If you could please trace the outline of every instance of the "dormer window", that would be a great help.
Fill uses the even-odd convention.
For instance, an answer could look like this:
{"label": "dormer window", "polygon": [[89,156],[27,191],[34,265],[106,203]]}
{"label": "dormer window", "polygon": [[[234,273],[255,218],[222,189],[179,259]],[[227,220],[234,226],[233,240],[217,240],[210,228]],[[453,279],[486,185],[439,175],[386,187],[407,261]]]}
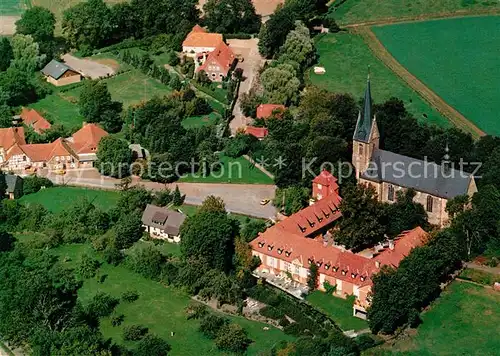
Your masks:
{"label": "dormer window", "polygon": [[278,254],[280,254],[281,255],[283,251],[283,248],[278,248],[277,250]]}
{"label": "dormer window", "polygon": [[290,251],[285,251],[285,256],[288,257],[292,254],[291,253]]}
{"label": "dormer window", "polygon": [[263,242],[259,242],[258,244],[259,248],[261,248],[266,244]]}
{"label": "dormer window", "polygon": [[311,228],[315,226],[315,223],[308,220],[309,225]]}
{"label": "dormer window", "polygon": [[329,269],[331,265],[328,263],[327,264],[326,263],[324,267],[326,271],[327,270]]}
{"label": "dormer window", "polygon": [[361,276],[360,279],[363,283],[364,282],[366,278],[365,276]]}
{"label": "dormer window", "polygon": [[323,212],[323,213],[326,219],[327,218],[328,219],[330,215],[330,213],[327,213]]}
{"label": "dormer window", "polygon": [[272,251],[274,246],[270,245],[268,245],[268,251]]}
{"label": "dormer window", "polygon": [[306,229],[306,228],[299,225],[298,226],[299,228],[302,233],[305,233]]}
{"label": "dormer window", "polygon": [[321,267],[322,263],[323,262],[320,261],[316,262],[317,267]]}
{"label": "dormer window", "polygon": [[344,274],[344,277],[347,273],[347,271],[346,270],[342,270],[341,272],[343,276]]}
{"label": "dormer window", "polygon": [[323,219],[324,218],[318,217],[316,214],[316,217],[319,223],[321,223]]}
{"label": "dormer window", "polygon": [[332,268],[334,272],[337,272],[339,269],[339,267],[337,266],[335,266]]}
{"label": "dormer window", "polygon": [[314,263],[314,259],[310,258],[309,257],[308,262],[309,264],[313,264]]}
{"label": "dormer window", "polygon": [[351,278],[354,278],[352,279],[356,278],[357,274],[355,273],[351,273]]}

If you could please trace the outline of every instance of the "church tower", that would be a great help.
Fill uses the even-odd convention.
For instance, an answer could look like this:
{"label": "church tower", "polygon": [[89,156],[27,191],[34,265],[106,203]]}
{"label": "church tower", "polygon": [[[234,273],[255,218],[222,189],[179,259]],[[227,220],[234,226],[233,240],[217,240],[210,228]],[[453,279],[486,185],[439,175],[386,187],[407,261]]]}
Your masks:
{"label": "church tower", "polygon": [[359,112],[355,130],[353,137],[353,147],[352,162],[356,172],[356,180],[366,170],[372,157],[373,151],[379,147],[379,140],[380,136],[375,116],[372,117],[372,102],[370,84],[370,77],[368,74],[367,85],[364,96],[364,101],[362,110]]}

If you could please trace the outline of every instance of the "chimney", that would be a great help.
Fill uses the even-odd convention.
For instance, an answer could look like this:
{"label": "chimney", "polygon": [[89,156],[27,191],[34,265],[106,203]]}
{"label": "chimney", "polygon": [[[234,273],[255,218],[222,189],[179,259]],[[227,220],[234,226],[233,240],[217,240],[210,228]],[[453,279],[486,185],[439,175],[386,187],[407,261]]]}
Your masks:
{"label": "chimney", "polygon": [[389,248],[390,250],[394,250],[394,240],[390,239],[392,240],[389,240]]}
{"label": "chimney", "polygon": [[375,261],[375,264],[376,268],[380,268],[380,262],[379,261]]}

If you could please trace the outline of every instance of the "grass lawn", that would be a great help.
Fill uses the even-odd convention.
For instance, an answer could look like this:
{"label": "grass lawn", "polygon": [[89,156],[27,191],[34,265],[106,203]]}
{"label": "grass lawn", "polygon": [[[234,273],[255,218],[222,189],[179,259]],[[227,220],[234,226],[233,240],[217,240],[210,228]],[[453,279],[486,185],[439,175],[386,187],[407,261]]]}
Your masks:
{"label": "grass lawn", "polygon": [[346,331],[349,330],[360,330],[368,328],[368,323],[364,320],[353,316],[353,301],[336,297],[320,291],[315,291],[307,296],[307,301],[312,305],[332,318],[342,330]]}
{"label": "grass lawn", "polygon": [[36,193],[24,196],[19,201],[26,204],[34,203],[38,203],[42,205],[50,211],[56,213],[61,211],[70,206],[80,199],[86,198],[96,206],[104,210],[108,210],[116,205],[120,194],[116,191],[97,190],[73,187],[53,187],[51,188],[43,189]]}
{"label": "grass lawn", "polygon": [[477,11],[492,10],[500,10],[500,3],[496,1],[482,0],[379,0],[347,0],[337,8],[335,12],[331,11],[330,14],[340,25],[391,18],[409,17],[459,11],[465,11],[473,13]]}
{"label": "grass lawn", "polygon": [[273,184],[273,180],[262,172],[251,163],[243,157],[235,158],[235,159],[222,155],[221,154],[220,161],[222,166],[220,170],[215,172],[211,172],[209,176],[204,177],[197,173],[193,174],[189,174],[179,179],[179,182],[217,183],[263,184]]}
{"label": "grass lawn", "polygon": [[486,133],[494,135],[500,135],[500,122],[497,115],[500,110],[500,102],[497,95],[500,90],[500,77],[498,55],[500,51],[500,16],[490,16],[488,17],[474,17],[439,20],[374,27],[373,31],[393,56],[414,75]]}
{"label": "grass lawn", "polygon": [[[497,355],[500,347],[500,341],[498,337],[500,333],[500,293],[495,291],[468,283],[455,281],[447,289],[436,302],[432,304],[430,310],[422,314],[423,323],[419,326],[414,337],[405,339],[398,342],[388,350],[386,345],[376,349],[387,351],[387,354],[408,355],[474,355],[482,356]],[[378,350],[374,349],[374,354]]]}
{"label": "grass lawn", "polygon": [[326,74],[317,76],[311,68],[309,74],[309,81],[315,85],[333,92],[342,93],[350,93],[356,98],[362,97],[365,89],[368,66],[370,64],[372,96],[375,102],[380,103],[392,97],[397,97],[403,100],[409,112],[413,114],[417,119],[446,127],[450,126],[449,121],[443,117],[415,92],[407,86],[405,82],[389,69],[377,58],[373,54],[360,36],[347,33],[338,33],[320,36],[316,44],[320,65],[325,67]]}
{"label": "grass lawn", "polygon": [[183,127],[187,129],[193,128],[197,128],[205,126],[211,126],[217,124],[218,120],[220,119],[220,115],[215,112],[213,112],[207,115],[195,116],[193,116],[189,117],[183,120],[182,123]]}
{"label": "grass lawn", "polygon": [[500,275],[498,275],[479,270],[467,268],[461,272],[459,276],[460,278],[473,281],[474,282],[486,285],[492,286],[496,282],[500,283]]}
{"label": "grass lawn", "polygon": [[[112,326],[109,318],[102,319],[100,326],[105,338],[111,338],[115,341],[132,348],[137,342],[124,342],[122,335],[124,326],[134,324],[140,324],[149,328],[151,332],[165,339],[172,347],[171,355],[221,355],[222,353],[216,349],[214,342],[206,338],[198,331],[199,321],[186,319],[185,308],[190,304],[190,297],[180,290],[164,286],[159,283],[146,279],[122,266],[115,267],[103,263],[98,274],[107,276],[103,284],[99,283],[95,277],[85,281],[83,286],[79,291],[79,297],[83,303],[87,303],[97,292],[104,292],[119,298],[126,290],[136,290],[140,295],[138,300],[132,303],[121,302],[116,309],[116,314],[124,314],[124,323],[116,328]],[[282,340],[291,340],[291,337],[272,327],[268,330],[263,330],[266,324],[251,321],[235,316],[229,318],[244,327],[247,331],[250,338],[255,341],[249,346],[248,355],[256,355],[263,351],[270,349],[273,345]],[[67,256],[72,260],[64,263],[69,267],[74,267],[79,260],[79,256],[85,252],[91,251],[90,246],[81,244],[61,246],[53,250],[56,255],[61,256],[63,261]],[[172,338],[171,332],[175,333]]]}
{"label": "grass lawn", "polygon": [[24,11],[26,8],[26,2],[23,0],[2,0],[0,3],[0,16],[10,16],[21,15]]}
{"label": "grass lawn", "polygon": [[82,116],[80,115],[78,106],[76,104],[78,97],[73,97],[65,93],[56,92],[53,94],[48,96],[33,104],[28,106],[38,111],[43,116],[50,121],[54,123],[58,123],[71,128],[80,128],[84,120]]}

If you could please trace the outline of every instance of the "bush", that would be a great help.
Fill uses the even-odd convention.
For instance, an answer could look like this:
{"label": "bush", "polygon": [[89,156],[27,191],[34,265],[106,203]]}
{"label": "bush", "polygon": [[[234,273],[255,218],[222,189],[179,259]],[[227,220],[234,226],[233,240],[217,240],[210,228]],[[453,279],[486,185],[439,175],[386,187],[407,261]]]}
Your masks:
{"label": "bush", "polygon": [[124,292],[123,293],[121,299],[126,302],[130,303],[135,301],[139,298],[139,294],[134,290],[129,290]]}
{"label": "bush", "polygon": [[332,285],[327,281],[326,280],[323,284],[323,286],[327,294],[331,295],[331,294],[335,293],[337,286],[338,285]]}
{"label": "bush", "polygon": [[229,320],[223,317],[213,314],[209,314],[204,317],[200,322],[199,331],[203,333],[207,337],[211,339],[215,339],[218,335],[219,331],[226,325],[229,323]]}
{"label": "bush", "polygon": [[111,315],[115,307],[119,304],[119,300],[113,297],[108,294],[100,292],[94,296],[88,307],[88,310],[95,315],[99,317],[103,317]]}
{"label": "bush", "polygon": [[186,308],[188,315],[187,320],[194,319],[199,319],[207,315],[208,311],[206,305],[198,303],[192,303]]}
{"label": "bush", "polygon": [[147,278],[153,279],[157,279],[160,275],[165,259],[163,255],[153,246],[150,245],[146,247],[135,247],[127,258],[127,263],[133,271],[138,273]]}
{"label": "bush", "polygon": [[207,100],[203,98],[198,97],[193,100],[194,108],[194,115],[198,116],[199,115],[204,115],[208,114],[212,112],[212,109],[210,105],[207,101]]}
{"label": "bush", "polygon": [[361,334],[354,338],[354,340],[358,347],[360,351],[363,351],[375,346],[376,345],[376,341],[371,337],[367,334]]}
{"label": "bush", "polygon": [[103,256],[106,263],[116,266],[120,264],[123,260],[124,258],[124,254],[118,249],[114,247],[109,247],[104,250]]}
{"label": "bush", "polygon": [[224,151],[226,155],[232,158],[236,158],[248,153],[255,141],[259,141],[253,136],[239,133],[232,139],[230,139]]}
{"label": "bush", "polygon": [[169,344],[164,340],[154,335],[148,334],[140,341],[134,353],[134,356],[167,356],[171,348]]}
{"label": "bush", "polygon": [[148,328],[141,325],[132,325],[124,327],[123,334],[123,336],[124,340],[129,341],[135,341],[143,339],[144,337],[148,332]]}
{"label": "bush", "polygon": [[231,323],[232,324],[225,325],[219,332],[215,340],[217,347],[222,350],[225,350],[237,353],[244,353],[251,341],[247,336],[246,332],[241,326],[237,324]]}
{"label": "bush", "polygon": [[28,176],[23,179],[23,194],[26,195],[38,192],[42,187],[48,188],[53,186],[53,183],[49,179],[44,177],[40,177],[36,175],[30,175],[32,176]]}
{"label": "bush", "polygon": [[98,261],[87,254],[85,253],[82,257],[78,267],[77,269],[77,273],[84,279],[90,278],[95,276],[97,271],[98,270],[100,265],[99,261]]}
{"label": "bush", "polygon": [[224,36],[226,40],[231,39],[251,39],[252,37],[252,35],[245,33],[235,33],[233,34],[225,34]]}
{"label": "bush", "polygon": [[269,305],[259,310],[259,312],[261,315],[271,319],[278,320],[282,318],[284,318],[284,313],[278,309],[272,306],[269,306]]}
{"label": "bush", "polygon": [[124,320],[124,315],[122,314],[118,315],[113,315],[111,318],[111,325],[114,327],[120,326]]}

